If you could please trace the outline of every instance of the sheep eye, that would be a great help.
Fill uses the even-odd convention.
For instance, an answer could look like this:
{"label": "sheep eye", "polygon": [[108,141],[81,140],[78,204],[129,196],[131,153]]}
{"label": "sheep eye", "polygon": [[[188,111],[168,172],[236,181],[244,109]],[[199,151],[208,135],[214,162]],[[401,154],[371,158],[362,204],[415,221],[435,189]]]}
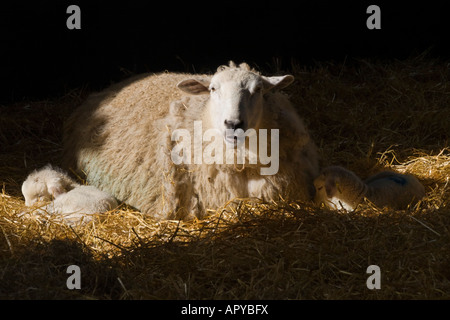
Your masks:
{"label": "sheep eye", "polygon": [[215,92],[216,90],[217,89],[213,86],[210,87],[210,92]]}

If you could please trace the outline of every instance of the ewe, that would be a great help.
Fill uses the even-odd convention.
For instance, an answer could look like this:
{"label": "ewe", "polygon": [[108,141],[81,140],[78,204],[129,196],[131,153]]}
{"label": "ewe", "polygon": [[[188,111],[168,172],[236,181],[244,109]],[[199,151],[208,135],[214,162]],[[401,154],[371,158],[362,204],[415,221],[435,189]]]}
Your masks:
{"label": "ewe", "polygon": [[40,212],[44,211],[53,214],[60,214],[69,222],[76,222],[82,219],[84,223],[90,220],[92,214],[106,212],[118,206],[117,202],[114,198],[92,186],[81,185],[72,180],[69,176],[60,169],[48,165],[43,168],[35,171],[30,174],[24,182],[22,186],[22,192],[25,198],[25,202],[26,206],[31,206],[36,203],[44,201],[47,202],[53,200],[52,202],[40,208]]}
{"label": "ewe", "polygon": [[[296,200],[311,200],[314,194],[313,180],[318,174],[318,164],[316,148],[295,109],[286,96],[278,91],[292,83],[294,79],[291,75],[266,77],[253,70],[246,64],[236,65],[230,61],[230,66],[221,66],[213,76],[166,73],[140,76],[115,85],[91,97],[72,114],[65,126],[63,165],[85,175],[88,183],[113,195],[118,199],[158,219],[187,219],[195,217],[202,218],[209,209],[215,210],[234,198],[254,197],[267,201],[281,197]],[[242,132],[250,141],[242,149]]]}
{"label": "ewe", "polygon": [[332,209],[345,209],[349,211],[353,210],[366,198],[378,207],[389,207],[395,209],[406,209],[408,205],[418,201],[426,194],[423,186],[413,175],[406,175],[388,171],[379,173],[371,177],[364,182],[352,172],[339,166],[331,166],[322,170],[321,175],[314,180],[316,191],[315,201],[318,203],[323,203],[328,207]]}

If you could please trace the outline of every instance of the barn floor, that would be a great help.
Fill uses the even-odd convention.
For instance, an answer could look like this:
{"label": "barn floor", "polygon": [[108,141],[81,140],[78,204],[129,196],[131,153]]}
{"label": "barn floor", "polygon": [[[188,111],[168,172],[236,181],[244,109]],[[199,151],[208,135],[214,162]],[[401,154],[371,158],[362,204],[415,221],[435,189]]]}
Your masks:
{"label": "barn floor", "polygon": [[[363,60],[345,64],[322,63],[308,69],[293,64],[291,71],[298,79],[286,91],[296,104],[321,152],[323,166],[333,164],[345,166],[364,178],[384,168],[415,174],[426,187],[427,197],[414,207],[404,211],[380,210],[368,205],[350,213],[334,212],[305,203],[258,203],[242,198],[236,212],[225,205],[204,220],[187,223],[173,221],[157,222],[125,206],[101,216],[84,226],[68,226],[55,219],[20,214],[24,207],[20,187],[28,172],[47,163],[60,164],[62,122],[86,96],[86,92],[75,90],[62,97],[41,101],[20,102],[0,107],[0,299],[446,299],[450,299],[450,129],[450,64],[420,56],[403,61],[374,62]],[[66,285],[69,265],[79,265],[81,272],[81,290],[69,290]],[[381,289],[368,290],[366,268],[372,264],[380,267]]]}

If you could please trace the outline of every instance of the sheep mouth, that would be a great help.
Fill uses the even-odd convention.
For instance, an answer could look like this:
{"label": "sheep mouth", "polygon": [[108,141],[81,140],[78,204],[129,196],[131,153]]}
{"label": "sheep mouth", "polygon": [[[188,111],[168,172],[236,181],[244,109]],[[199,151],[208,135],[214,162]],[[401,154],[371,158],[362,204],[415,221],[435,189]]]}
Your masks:
{"label": "sheep mouth", "polygon": [[224,138],[225,142],[228,144],[236,146],[238,142],[238,137],[234,135],[225,135]]}
{"label": "sheep mouth", "polygon": [[226,144],[234,146],[236,149],[236,147],[240,147],[244,142],[245,144],[245,137],[240,136],[236,135],[224,135],[224,140]]}
{"label": "sheep mouth", "polygon": [[246,139],[247,137],[251,137],[256,133],[252,132],[248,133],[243,131],[242,129],[239,129],[235,131],[233,130],[226,130],[223,135],[224,140],[226,144],[230,145],[234,145],[234,147],[240,147],[245,144]]}

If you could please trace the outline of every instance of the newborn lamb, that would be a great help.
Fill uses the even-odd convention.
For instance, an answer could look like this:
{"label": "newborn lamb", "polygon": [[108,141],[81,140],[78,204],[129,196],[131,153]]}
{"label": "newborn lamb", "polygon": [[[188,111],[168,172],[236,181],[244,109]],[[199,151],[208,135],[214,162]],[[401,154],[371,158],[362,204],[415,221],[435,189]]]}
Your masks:
{"label": "newborn lamb", "polygon": [[387,171],[379,173],[371,177],[364,182],[352,172],[344,168],[337,166],[331,166],[324,169],[320,176],[315,179],[314,184],[316,191],[315,201],[320,204],[323,203],[328,207],[332,209],[345,209],[349,211],[353,210],[366,198],[378,207],[382,208],[387,207],[394,209],[406,209],[409,205],[414,203],[423,198],[425,194],[425,190],[423,186],[414,176],[396,173]]}
{"label": "newborn lamb", "polygon": [[75,222],[83,219],[84,223],[92,219],[91,214],[105,212],[117,207],[118,203],[112,196],[92,186],[81,185],[77,183],[64,172],[58,168],[48,165],[31,173],[24,182],[22,186],[22,192],[25,198],[25,202],[26,206],[31,206],[36,203],[46,201],[52,202],[39,209],[52,214],[61,214],[68,222]]}

